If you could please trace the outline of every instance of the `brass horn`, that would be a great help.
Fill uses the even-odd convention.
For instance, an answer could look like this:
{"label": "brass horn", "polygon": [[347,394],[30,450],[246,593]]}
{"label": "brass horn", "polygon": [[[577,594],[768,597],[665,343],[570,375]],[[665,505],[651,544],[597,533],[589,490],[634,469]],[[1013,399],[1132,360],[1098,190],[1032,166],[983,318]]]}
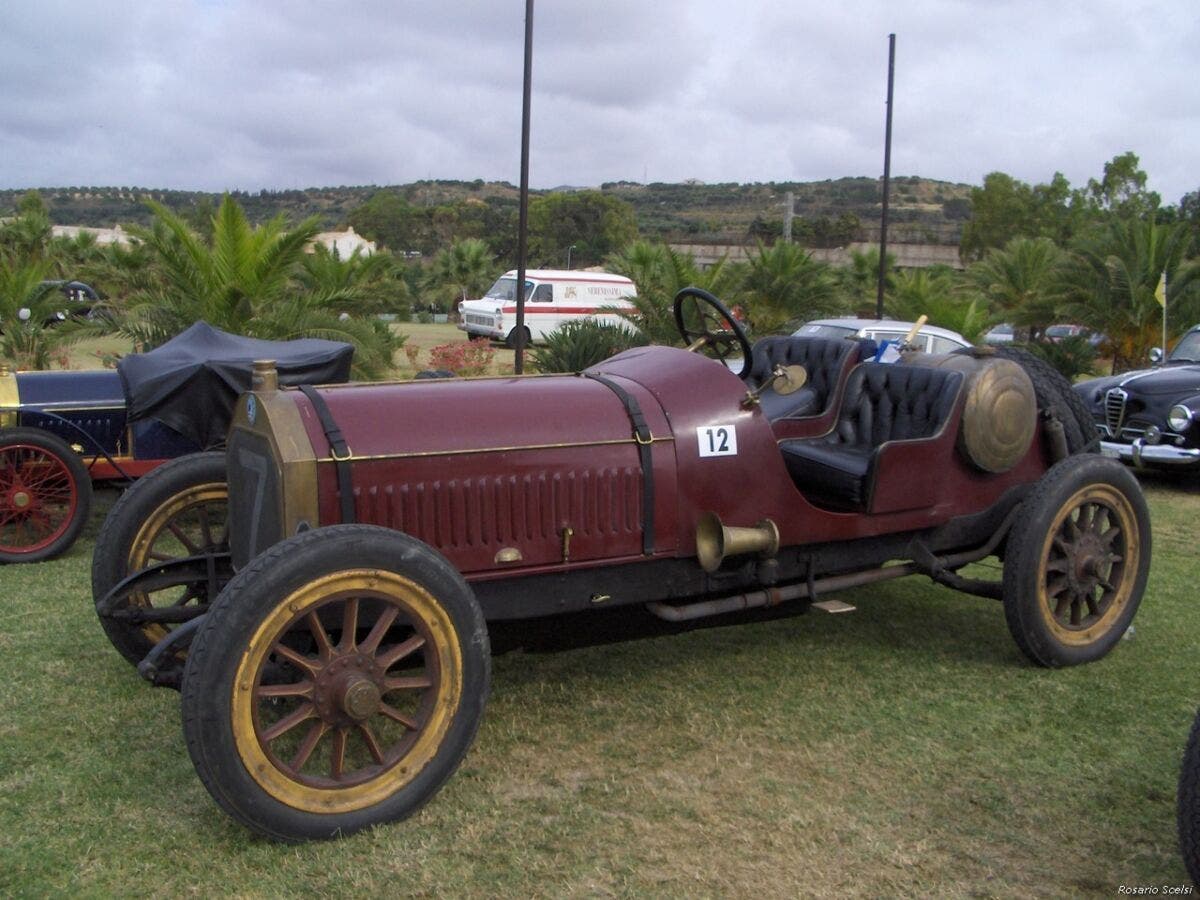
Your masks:
{"label": "brass horn", "polygon": [[710,573],[717,570],[725,557],[757,552],[764,558],[772,557],[778,552],[780,540],[778,528],[770,519],[763,519],[753,527],[725,527],[716,513],[708,512],[701,517],[696,529],[697,557],[703,569]]}

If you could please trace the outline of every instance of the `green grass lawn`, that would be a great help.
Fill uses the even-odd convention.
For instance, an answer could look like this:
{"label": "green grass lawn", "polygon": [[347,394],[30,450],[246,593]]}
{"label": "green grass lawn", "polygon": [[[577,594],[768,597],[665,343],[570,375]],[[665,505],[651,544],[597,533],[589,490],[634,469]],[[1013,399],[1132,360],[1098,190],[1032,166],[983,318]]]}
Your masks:
{"label": "green grass lawn", "polygon": [[[99,517],[68,556],[45,564],[0,568],[0,895],[7,896],[614,896],[1115,896],[1120,886],[1186,884],[1174,837],[1174,790],[1183,743],[1200,696],[1200,606],[1194,597],[1200,486],[1156,481],[1147,485],[1154,520],[1154,563],[1135,634],[1100,663],[1063,671],[1037,670],[1022,659],[1007,632],[999,603],[952,593],[918,577],[841,594],[859,607],[852,615],[802,615],[558,652],[512,651],[496,658],[492,701],[475,746],[447,788],[413,819],[334,842],[287,848],[252,837],[220,812],[194,775],[181,737],[178,694],[146,686],[107,643],[91,609],[87,570]],[[562,631],[578,630],[587,619],[561,622]]]}

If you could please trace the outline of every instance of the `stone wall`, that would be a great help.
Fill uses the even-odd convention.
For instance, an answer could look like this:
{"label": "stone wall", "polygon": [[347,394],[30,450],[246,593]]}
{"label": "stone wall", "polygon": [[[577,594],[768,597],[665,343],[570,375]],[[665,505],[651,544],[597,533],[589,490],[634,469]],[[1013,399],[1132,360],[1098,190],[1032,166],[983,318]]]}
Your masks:
{"label": "stone wall", "polygon": [[[889,244],[887,252],[895,258],[897,266],[901,268],[921,268],[938,265],[942,265],[957,269],[964,268],[956,246],[933,244]],[[710,244],[670,244],[671,249],[678,253],[690,255],[702,267],[711,266],[725,256],[731,261],[747,261],[756,250],[754,246]],[[829,249],[807,248],[807,252],[816,259],[838,266],[848,265],[851,252],[864,252],[878,245],[856,242],[844,247]]]}

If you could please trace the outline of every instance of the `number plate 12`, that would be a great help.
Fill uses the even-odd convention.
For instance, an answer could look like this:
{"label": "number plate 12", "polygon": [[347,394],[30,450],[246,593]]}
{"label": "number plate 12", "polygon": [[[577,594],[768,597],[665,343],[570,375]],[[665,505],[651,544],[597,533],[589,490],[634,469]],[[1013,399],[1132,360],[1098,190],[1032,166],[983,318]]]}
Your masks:
{"label": "number plate 12", "polygon": [[698,447],[700,457],[727,456],[737,455],[737,445],[736,430],[734,425],[712,425],[697,428]]}

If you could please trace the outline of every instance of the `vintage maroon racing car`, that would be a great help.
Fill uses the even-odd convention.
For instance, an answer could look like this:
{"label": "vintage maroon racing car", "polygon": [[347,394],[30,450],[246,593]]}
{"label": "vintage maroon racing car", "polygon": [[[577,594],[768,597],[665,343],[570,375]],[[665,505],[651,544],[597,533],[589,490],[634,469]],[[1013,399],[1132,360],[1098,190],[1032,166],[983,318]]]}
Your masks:
{"label": "vintage maroon racing car", "polygon": [[[1015,643],[1033,662],[1051,667],[1087,662],[1105,655],[1126,631],[1142,597],[1150,561],[1149,515],[1137,482],[1120,464],[1085,451],[1091,424],[1069,399],[1070,388],[1030,360],[984,351],[876,362],[870,341],[769,337],[752,346],[718,299],[689,288],[676,299],[676,318],[691,349],[726,355],[740,345],[742,377],[699,352],[660,346],[632,349],[575,376],[538,376],[279,389],[269,365],[258,365],[254,389],[240,400],[228,441],[229,553],[183,563],[193,581],[156,656],[159,664],[187,653],[182,680],[184,733],[196,769],[218,805],[255,831],[286,841],[328,837],[411,814],[438,790],[468,751],[483,713],[490,677],[488,622],[637,604],[672,622],[781,603],[826,604],[832,591],[911,574],[1000,601]],[[171,582],[171,561],[131,577],[126,594]],[[1001,580],[984,580],[963,568],[990,555],[1004,561]]]}

